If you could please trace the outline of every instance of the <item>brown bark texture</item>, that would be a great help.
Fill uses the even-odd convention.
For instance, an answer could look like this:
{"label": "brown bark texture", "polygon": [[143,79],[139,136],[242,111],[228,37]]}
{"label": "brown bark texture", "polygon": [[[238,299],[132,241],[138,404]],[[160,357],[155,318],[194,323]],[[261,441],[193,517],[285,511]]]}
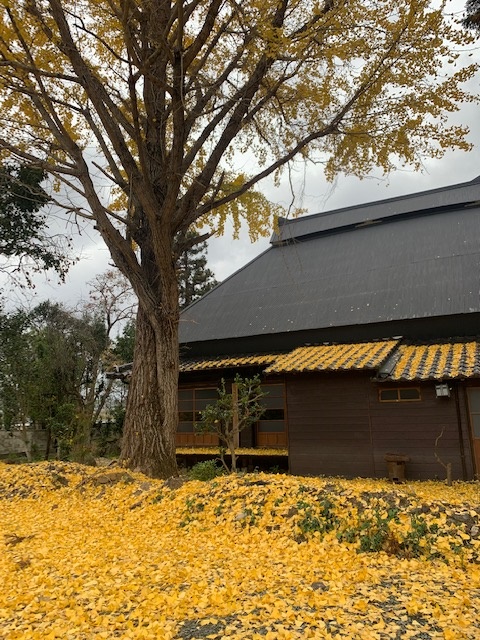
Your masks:
{"label": "brown bark texture", "polygon": [[177,325],[165,320],[156,332],[140,305],[137,317],[135,355],[128,397],[122,444],[121,458],[124,465],[141,472],[151,477],[166,478],[178,475],[175,448],[175,438],[177,422],[178,346]]}

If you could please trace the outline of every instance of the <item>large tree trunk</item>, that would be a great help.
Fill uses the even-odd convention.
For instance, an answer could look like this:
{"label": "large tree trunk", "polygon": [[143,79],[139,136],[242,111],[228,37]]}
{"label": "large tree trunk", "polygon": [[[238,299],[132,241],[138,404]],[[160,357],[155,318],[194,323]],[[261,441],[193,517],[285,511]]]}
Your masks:
{"label": "large tree trunk", "polygon": [[177,313],[166,314],[159,310],[158,319],[160,330],[156,333],[140,303],[137,317],[134,361],[129,389],[123,435],[121,459],[126,466],[140,471],[151,477],[167,478],[178,475],[175,448],[175,440],[178,418],[178,330]]}

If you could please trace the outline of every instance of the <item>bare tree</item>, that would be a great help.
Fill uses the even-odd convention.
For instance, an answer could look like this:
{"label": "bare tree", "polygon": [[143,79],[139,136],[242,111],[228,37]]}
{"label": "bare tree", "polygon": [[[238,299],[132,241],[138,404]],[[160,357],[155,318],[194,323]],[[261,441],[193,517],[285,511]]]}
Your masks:
{"label": "bare tree", "polygon": [[109,269],[105,273],[97,275],[93,280],[88,283],[91,287],[89,293],[89,299],[85,306],[89,311],[99,313],[105,321],[107,334],[111,340],[114,327],[132,322],[136,314],[137,306],[137,302],[128,279],[118,270]]}

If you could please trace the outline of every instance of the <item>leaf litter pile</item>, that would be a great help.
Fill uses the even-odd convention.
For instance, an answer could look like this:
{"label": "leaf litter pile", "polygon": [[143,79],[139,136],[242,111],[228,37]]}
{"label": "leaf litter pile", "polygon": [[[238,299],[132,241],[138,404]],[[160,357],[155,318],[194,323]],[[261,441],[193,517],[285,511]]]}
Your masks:
{"label": "leaf litter pile", "polygon": [[480,487],[478,483],[455,483],[453,487],[433,482],[392,485],[385,481],[302,478],[283,475],[251,474],[216,478],[208,482],[155,481],[120,468],[98,469],[67,463],[48,462],[31,465],[0,465],[0,638],[10,640],[130,638],[177,640],[236,638],[268,640],[321,638],[350,639],[478,639],[480,635]]}

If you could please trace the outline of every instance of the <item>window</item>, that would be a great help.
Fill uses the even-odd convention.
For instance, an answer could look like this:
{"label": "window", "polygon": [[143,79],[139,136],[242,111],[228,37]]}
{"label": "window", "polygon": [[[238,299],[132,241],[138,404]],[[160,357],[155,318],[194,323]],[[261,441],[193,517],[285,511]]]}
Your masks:
{"label": "window", "polygon": [[178,432],[194,432],[194,424],[201,421],[201,413],[207,406],[216,402],[218,398],[217,388],[201,388],[199,389],[183,389],[179,390],[179,419]]}
{"label": "window", "polygon": [[[217,388],[197,388],[195,389],[179,389],[178,401],[179,417],[176,439],[177,446],[202,446],[214,445],[218,443],[218,436],[214,433],[195,431],[195,424],[201,420],[201,412],[210,404],[214,404],[218,398]],[[264,384],[260,386],[265,395],[260,401],[266,407],[265,411],[256,425],[256,446],[263,447],[285,447],[287,443],[286,432],[285,392],[283,384]]]}
{"label": "window", "polygon": [[180,389],[178,396],[178,405],[179,417],[176,440],[178,446],[205,446],[218,444],[218,437],[216,434],[200,432],[195,430],[195,423],[200,422],[201,418],[201,412],[205,409],[207,405],[215,403],[218,398],[217,388],[199,388],[197,389]]}
{"label": "window", "polygon": [[421,401],[421,396],[420,389],[415,387],[406,387],[402,388],[391,388],[379,389],[379,402],[398,402]]}
{"label": "window", "polygon": [[284,384],[263,384],[261,387],[262,391],[267,394],[260,400],[266,409],[257,424],[257,446],[265,446],[280,447],[286,445],[285,412]]}

